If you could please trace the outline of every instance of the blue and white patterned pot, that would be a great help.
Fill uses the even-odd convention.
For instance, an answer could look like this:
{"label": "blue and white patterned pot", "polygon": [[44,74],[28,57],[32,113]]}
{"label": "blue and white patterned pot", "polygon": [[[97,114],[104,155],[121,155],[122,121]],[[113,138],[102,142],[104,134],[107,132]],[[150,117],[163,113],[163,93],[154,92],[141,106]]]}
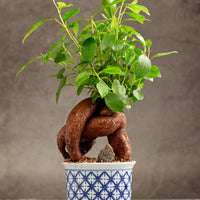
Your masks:
{"label": "blue and white patterned pot", "polygon": [[63,164],[65,168],[66,176],[66,192],[68,200],[131,200],[132,178],[132,169],[135,164],[135,160],[131,162],[125,162],[103,163],[70,163],[64,162]]}

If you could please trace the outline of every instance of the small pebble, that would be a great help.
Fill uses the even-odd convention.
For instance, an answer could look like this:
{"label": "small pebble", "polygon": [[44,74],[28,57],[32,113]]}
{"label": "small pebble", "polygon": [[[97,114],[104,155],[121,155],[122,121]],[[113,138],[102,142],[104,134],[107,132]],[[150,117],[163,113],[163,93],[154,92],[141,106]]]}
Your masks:
{"label": "small pebble", "polygon": [[98,155],[98,162],[113,162],[111,161],[115,160],[115,154],[112,147],[110,146],[112,145],[106,144],[105,148],[101,150],[99,154]]}

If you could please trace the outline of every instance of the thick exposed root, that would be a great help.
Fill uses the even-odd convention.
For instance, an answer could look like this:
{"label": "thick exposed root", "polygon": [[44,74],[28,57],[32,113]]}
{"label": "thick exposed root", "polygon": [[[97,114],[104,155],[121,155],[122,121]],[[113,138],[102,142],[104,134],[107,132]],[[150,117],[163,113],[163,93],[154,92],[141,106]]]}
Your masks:
{"label": "thick exposed root", "polygon": [[[93,104],[92,103],[90,98],[89,98],[82,101],[76,106],[72,110],[68,117],[66,125],[61,129],[57,137],[58,148],[65,159],[69,157],[74,161],[80,161],[84,159],[84,154],[88,152],[92,147],[95,143],[97,137],[107,136],[110,144],[112,146],[116,156],[121,159],[126,160],[130,160],[131,154],[131,149],[130,142],[127,135],[126,130],[126,118],[124,113],[113,112],[105,106],[105,104],[100,100]],[[65,147],[67,148],[68,153],[66,152]]]}

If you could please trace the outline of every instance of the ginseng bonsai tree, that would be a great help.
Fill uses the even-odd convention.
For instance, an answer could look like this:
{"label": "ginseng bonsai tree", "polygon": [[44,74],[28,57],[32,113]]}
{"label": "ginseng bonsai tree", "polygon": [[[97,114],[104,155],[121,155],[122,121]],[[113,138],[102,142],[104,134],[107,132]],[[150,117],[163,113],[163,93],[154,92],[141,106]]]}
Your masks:
{"label": "ginseng bonsai tree", "polygon": [[[80,95],[83,89],[88,89],[89,98],[83,100],[73,108],[68,117],[66,124],[60,131],[57,137],[57,141],[58,147],[64,158],[80,162],[85,159],[85,155],[93,146],[97,137],[107,136],[108,140],[114,151],[116,158],[122,161],[130,161],[131,157],[131,146],[126,131],[126,117],[122,110],[131,108],[131,102],[136,103],[144,98],[141,91],[146,81],[153,81],[154,78],[161,77],[158,66],[152,65],[152,58],[159,57],[173,53],[177,53],[176,51],[158,54],[151,56],[151,40],[147,40],[131,26],[127,25],[127,21],[132,23],[138,22],[142,24],[146,21],[150,21],[143,15],[150,15],[148,9],[144,6],[140,5],[137,0],[130,2],[127,0],[103,0],[101,9],[97,11],[88,19],[80,19],[73,22],[73,16],[79,13],[80,8],[73,8],[73,4],[67,4],[64,2],[58,2],[52,0],[58,12],[58,18],[48,19],[40,21],[29,30],[23,40],[22,44],[28,36],[41,25],[45,22],[50,21],[54,21],[60,25],[59,40],[54,44],[47,53],[35,58],[23,66],[19,71],[17,75],[36,59],[41,59],[41,65],[53,61],[57,70],[57,74],[52,76],[60,81],[58,89],[56,93],[56,103],[58,101],[61,91],[64,86],[73,86],[77,91],[77,95]],[[86,23],[83,29],[79,30],[79,23]]]}

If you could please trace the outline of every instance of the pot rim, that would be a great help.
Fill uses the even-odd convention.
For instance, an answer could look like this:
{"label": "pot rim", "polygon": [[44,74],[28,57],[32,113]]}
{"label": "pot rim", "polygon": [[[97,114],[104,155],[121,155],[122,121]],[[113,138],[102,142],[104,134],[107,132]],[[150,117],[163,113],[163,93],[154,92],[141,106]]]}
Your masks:
{"label": "pot rim", "polygon": [[129,161],[127,162],[105,162],[99,163],[101,162],[96,162],[88,163],[90,162],[84,163],[79,163],[75,162],[75,163],[66,162],[62,162],[63,165],[65,169],[71,169],[78,170],[76,169],[85,170],[93,170],[100,169],[98,170],[115,169],[132,169],[134,166],[136,162],[137,161]]}

